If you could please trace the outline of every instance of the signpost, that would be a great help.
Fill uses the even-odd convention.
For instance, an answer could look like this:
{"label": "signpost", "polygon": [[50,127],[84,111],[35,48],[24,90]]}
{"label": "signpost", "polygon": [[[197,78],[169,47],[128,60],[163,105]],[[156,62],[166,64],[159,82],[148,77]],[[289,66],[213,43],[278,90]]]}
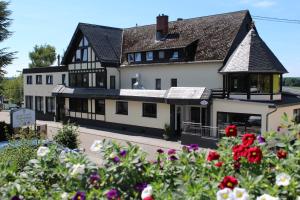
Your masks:
{"label": "signpost", "polygon": [[23,108],[19,108],[21,109],[13,110],[10,112],[11,126],[14,128],[20,128],[26,126],[35,125],[35,111],[29,109]]}

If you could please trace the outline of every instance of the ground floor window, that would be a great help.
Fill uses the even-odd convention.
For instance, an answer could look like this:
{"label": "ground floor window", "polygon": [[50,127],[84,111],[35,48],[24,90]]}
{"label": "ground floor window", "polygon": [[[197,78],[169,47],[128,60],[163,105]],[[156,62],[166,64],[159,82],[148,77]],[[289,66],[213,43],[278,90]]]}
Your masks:
{"label": "ground floor window", "polygon": [[252,114],[240,113],[232,113],[222,112],[218,112],[217,115],[217,124],[218,128],[223,129],[228,125],[232,125],[230,124],[236,125],[238,129],[238,133],[241,134],[246,132],[253,133],[260,133],[261,131],[261,115]]}
{"label": "ground floor window", "polygon": [[116,114],[128,115],[128,102],[121,101],[117,101],[116,104]]}
{"label": "ground floor window", "polygon": [[143,103],[143,117],[149,117],[156,118],[157,116],[157,104],[153,103]]}
{"label": "ground floor window", "polygon": [[70,101],[70,105],[68,106],[70,106],[69,110],[75,112],[89,113],[88,112],[88,99],[75,98],[71,98]]}
{"label": "ground floor window", "polygon": [[55,113],[55,98],[53,97],[46,97],[46,112],[49,113]]}
{"label": "ground floor window", "polygon": [[43,97],[41,96],[36,96],[35,99],[35,107],[36,111],[41,111],[42,113],[43,109]]}
{"label": "ground floor window", "polygon": [[295,123],[299,124],[300,122],[300,109],[294,109],[294,117]]}
{"label": "ground floor window", "polygon": [[25,96],[25,107],[29,109],[33,109],[33,96]]}
{"label": "ground floor window", "polygon": [[95,102],[95,112],[96,114],[105,115],[105,100],[103,99],[96,99]]}

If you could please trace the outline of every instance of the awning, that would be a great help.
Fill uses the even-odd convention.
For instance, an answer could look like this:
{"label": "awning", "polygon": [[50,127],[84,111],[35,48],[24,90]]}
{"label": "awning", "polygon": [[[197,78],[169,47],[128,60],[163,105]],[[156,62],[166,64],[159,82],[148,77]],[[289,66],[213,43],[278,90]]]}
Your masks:
{"label": "awning", "polygon": [[172,104],[192,105],[199,104],[203,105],[207,105],[210,98],[211,92],[210,90],[204,87],[173,87],[168,90],[158,90],[136,89],[123,89],[117,90],[94,88],[73,88],[67,87],[63,85],[57,85],[52,91],[52,96],[75,98],[95,98],[114,99],[151,102],[156,102]]}

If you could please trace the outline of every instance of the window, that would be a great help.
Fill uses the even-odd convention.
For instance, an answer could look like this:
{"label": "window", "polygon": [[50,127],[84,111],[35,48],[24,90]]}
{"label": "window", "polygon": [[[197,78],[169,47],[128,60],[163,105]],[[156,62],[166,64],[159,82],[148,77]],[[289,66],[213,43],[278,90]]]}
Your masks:
{"label": "window", "polygon": [[42,75],[36,75],[36,84],[42,84]]}
{"label": "window", "polygon": [[96,114],[105,115],[105,100],[103,99],[96,99],[95,102],[95,112]]}
{"label": "window", "polygon": [[271,91],[271,79],[272,77],[268,74],[251,74],[250,77],[250,92],[253,93],[270,93]]}
{"label": "window", "polygon": [[171,87],[177,87],[177,79],[176,78],[172,78],[171,81]]}
{"label": "window", "polygon": [[274,74],[273,77],[273,93],[275,94],[280,92],[280,84],[281,86],[280,79],[281,79],[279,74]]}
{"label": "window", "polygon": [[75,60],[76,62],[80,62],[81,60],[81,49],[77,49],[76,51],[76,55]]}
{"label": "window", "polygon": [[32,84],[32,76],[27,76],[27,84]]}
{"label": "window", "polygon": [[46,112],[49,113],[55,113],[55,101],[54,97],[46,97]]}
{"label": "window", "polygon": [[174,59],[175,60],[179,58],[179,54],[178,51],[174,51],[171,57],[171,59]]}
{"label": "window", "polygon": [[66,74],[62,74],[62,84],[65,85],[66,85]]}
{"label": "window", "polygon": [[230,84],[230,92],[245,93],[247,93],[247,81],[248,79],[246,75],[240,74],[231,74],[229,78]]}
{"label": "window", "polygon": [[69,76],[70,82],[70,86],[73,87],[89,87],[89,74],[87,73],[70,73]]}
{"label": "window", "polygon": [[161,79],[155,79],[155,89],[157,90],[161,90]]}
{"label": "window", "polygon": [[51,75],[46,75],[46,84],[53,84],[53,76]]}
{"label": "window", "polygon": [[41,111],[42,113],[43,109],[43,97],[39,96],[36,96],[35,99],[35,110],[37,111]]}
{"label": "window", "polygon": [[135,54],[131,53],[129,54],[128,55],[128,61],[129,63],[134,62],[134,55]]}
{"label": "window", "polygon": [[81,50],[81,55],[82,53],[81,57],[83,62],[86,62],[88,59],[88,49],[86,48],[82,49]]}
{"label": "window", "polygon": [[300,109],[294,109],[293,113],[294,111],[294,117],[295,123],[299,124],[300,122]]}
{"label": "window", "polygon": [[242,134],[246,132],[259,133],[261,132],[261,115],[252,114],[242,113],[232,113],[222,112],[218,112],[217,115],[217,125],[220,130],[224,130],[226,126],[232,124],[237,126],[238,132],[240,134]]}
{"label": "window", "polygon": [[157,116],[157,105],[154,103],[143,103],[143,117],[147,117],[156,118]]}
{"label": "window", "polygon": [[107,87],[106,86],[105,81],[106,73],[104,72],[99,72],[97,73],[96,74],[96,87],[103,88]]}
{"label": "window", "polygon": [[128,115],[128,102],[121,101],[117,101],[116,104],[116,114]]}
{"label": "window", "polygon": [[152,61],[153,59],[153,53],[151,50],[150,52],[146,52],[146,60],[148,61]]}
{"label": "window", "polygon": [[110,76],[110,89],[116,89],[116,86],[115,83],[116,85],[115,80],[115,76]]}
{"label": "window", "polygon": [[135,53],[135,62],[141,62],[141,53]]}
{"label": "window", "polygon": [[33,109],[33,96],[25,96],[25,107],[29,109]]}
{"label": "window", "polygon": [[76,50],[75,59],[76,62],[82,62],[80,61],[84,62],[88,61],[88,42],[86,38],[84,36],[83,38],[80,42],[79,44],[79,48]]}
{"label": "window", "polygon": [[159,59],[164,59],[165,57],[165,52],[163,51],[159,51]]}
{"label": "window", "polygon": [[131,81],[131,89],[134,89],[134,85],[137,81],[137,78],[132,78]]}
{"label": "window", "polygon": [[72,98],[70,98],[70,111],[76,112],[80,112],[87,113],[88,111],[88,99]]}

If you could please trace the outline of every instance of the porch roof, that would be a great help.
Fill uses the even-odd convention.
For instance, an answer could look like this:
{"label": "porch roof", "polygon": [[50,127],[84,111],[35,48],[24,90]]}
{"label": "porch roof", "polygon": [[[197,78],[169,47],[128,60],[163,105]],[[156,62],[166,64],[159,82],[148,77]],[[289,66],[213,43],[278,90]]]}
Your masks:
{"label": "porch roof", "polygon": [[52,91],[52,95],[61,97],[80,98],[99,98],[112,99],[129,100],[138,101],[157,102],[173,104],[198,104],[204,100],[209,100],[211,92],[207,88],[203,87],[173,87],[168,90],[157,90],[135,89],[126,89],[114,90],[110,89],[88,88],[75,88],[67,87],[63,85],[57,85]]}

